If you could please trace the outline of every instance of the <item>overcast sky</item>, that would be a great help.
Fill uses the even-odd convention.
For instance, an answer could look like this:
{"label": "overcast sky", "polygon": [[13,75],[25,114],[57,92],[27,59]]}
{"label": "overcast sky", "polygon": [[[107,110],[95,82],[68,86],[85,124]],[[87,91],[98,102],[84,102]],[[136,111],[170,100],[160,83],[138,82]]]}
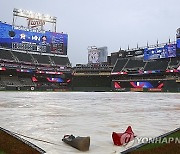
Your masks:
{"label": "overcast sky", "polygon": [[130,48],[136,47],[138,42],[138,46],[145,46],[149,41],[149,44],[155,44],[157,40],[161,43],[167,42],[169,38],[175,40],[176,29],[180,27],[180,0],[0,0],[0,20],[12,23],[12,14],[13,8],[19,8],[41,13],[52,15],[57,17],[57,31],[67,33],[69,37],[68,44],[68,56],[72,64],[74,65],[78,63],[87,63],[87,46],[95,46],[99,47],[104,46],[108,46],[108,53],[118,51],[120,47],[127,50],[128,44]]}

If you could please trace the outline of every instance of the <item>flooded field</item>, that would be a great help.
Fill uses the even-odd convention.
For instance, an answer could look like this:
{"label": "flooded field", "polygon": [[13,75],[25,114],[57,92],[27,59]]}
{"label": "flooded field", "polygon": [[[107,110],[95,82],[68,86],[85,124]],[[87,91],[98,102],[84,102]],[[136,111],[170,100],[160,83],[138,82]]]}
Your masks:
{"label": "flooded field", "polygon": [[[90,150],[86,154],[109,154],[118,153],[128,148],[125,146],[122,147],[114,146],[112,140],[111,135],[113,131],[122,132],[130,125],[132,126],[133,130],[138,137],[155,137],[180,127],[180,93],[137,93],[129,92],[117,93],[109,92],[111,93],[85,92],[0,92],[0,126],[11,131],[30,137],[34,139],[24,138],[44,149],[49,154],[74,154],[83,153],[63,143],[62,139],[65,134],[72,134],[76,136],[91,136],[91,141]],[[47,141],[52,143],[42,142]],[[36,139],[43,140],[41,141],[36,140]]]}

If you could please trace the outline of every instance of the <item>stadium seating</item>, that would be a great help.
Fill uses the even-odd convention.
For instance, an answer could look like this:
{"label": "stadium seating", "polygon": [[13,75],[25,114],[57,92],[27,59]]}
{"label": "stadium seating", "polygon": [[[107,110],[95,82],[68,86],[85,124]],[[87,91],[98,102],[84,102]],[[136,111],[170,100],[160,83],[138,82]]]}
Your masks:
{"label": "stadium seating", "polygon": [[3,81],[0,80],[0,87],[4,87],[4,85]]}
{"label": "stadium seating", "polygon": [[170,69],[172,68],[176,68],[180,65],[178,65],[180,62],[180,60],[177,58],[171,58],[169,63],[168,68],[170,68]]}
{"label": "stadium seating", "polygon": [[33,54],[32,55],[36,61],[40,64],[51,64],[49,57],[50,56],[45,55]]}
{"label": "stadium seating", "polygon": [[144,68],[145,62],[143,62],[143,60],[130,59],[125,67],[125,69],[128,69],[126,70],[131,69],[139,69]]}
{"label": "stadium seating", "polygon": [[22,86],[22,85],[16,76],[14,77],[2,76],[1,79],[2,83],[1,84],[5,86],[14,86],[14,87],[18,86]]}
{"label": "stadium seating", "polygon": [[156,70],[165,71],[167,69],[169,60],[167,59],[163,59],[159,60],[151,61],[147,62],[147,64],[144,69],[145,70]]}
{"label": "stadium seating", "polygon": [[55,63],[53,64],[60,65],[66,65],[70,64],[69,58],[67,57],[51,56],[50,55],[51,60]]}
{"label": "stadium seating", "polygon": [[165,71],[166,69],[170,67],[170,68],[173,67],[173,68],[175,67],[177,68],[179,62],[177,58],[176,60],[175,58],[170,60],[168,59],[164,59],[156,60],[145,62],[142,60],[132,59],[126,60],[128,59],[118,59],[112,72],[118,72],[125,71],[127,72],[142,70],[150,71],[155,70]]}
{"label": "stadium seating", "polygon": [[35,86],[35,84],[36,83],[32,82],[31,78],[25,77],[20,77],[20,78],[17,76],[10,76],[12,77],[8,76],[1,76],[0,81],[0,87],[6,86],[17,87],[33,86]]}
{"label": "stadium seating", "polygon": [[14,60],[13,56],[12,55],[10,50],[6,50],[0,49],[0,59],[7,60]]}
{"label": "stadium seating", "polygon": [[32,63],[32,58],[30,54],[19,52],[14,52],[16,51],[12,52],[13,53],[15,57],[17,57],[19,61],[23,62],[27,62]]}
{"label": "stadium seating", "polygon": [[121,72],[125,65],[125,63],[126,65],[129,59],[118,59],[116,62],[116,63],[113,70],[111,71],[114,72]]}
{"label": "stadium seating", "polygon": [[27,78],[23,77],[24,78],[19,78],[19,82],[20,81],[22,85],[27,86],[34,86],[35,84],[36,83],[32,82],[31,78]]}
{"label": "stadium seating", "polygon": [[22,52],[12,51],[5,49],[0,49],[0,59],[3,60],[10,61],[14,61],[24,63],[22,62],[26,63],[39,64],[44,64],[53,65],[51,64],[57,65],[66,66],[70,64],[69,58],[67,57],[61,57],[56,55],[52,56],[46,55],[37,54],[33,54]]}
{"label": "stadium seating", "polygon": [[85,64],[87,65],[83,64],[85,65],[81,64],[77,64],[76,67],[73,68],[75,72],[90,72],[88,71],[97,72],[109,72],[107,71],[111,72],[112,69],[109,65],[105,64]]}

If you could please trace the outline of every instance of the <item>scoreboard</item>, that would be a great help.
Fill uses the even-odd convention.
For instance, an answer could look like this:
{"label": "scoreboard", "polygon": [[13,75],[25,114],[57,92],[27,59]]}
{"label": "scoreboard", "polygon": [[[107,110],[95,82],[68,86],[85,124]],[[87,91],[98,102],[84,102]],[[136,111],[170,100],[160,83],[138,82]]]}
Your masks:
{"label": "scoreboard", "polygon": [[166,45],[162,46],[164,47],[149,48],[145,48],[144,51],[144,59],[145,61],[153,59],[158,59],[165,58],[176,57],[176,44],[168,44]]}
{"label": "scoreboard", "polygon": [[180,57],[180,38],[177,38],[177,52],[176,50],[177,57]]}
{"label": "scoreboard", "polygon": [[68,35],[66,34],[53,32],[47,31],[41,31],[34,29],[28,29],[23,27],[13,26],[12,25],[0,22],[0,45],[3,46],[12,48],[15,50],[23,50],[32,51],[43,52],[54,53],[63,55],[67,55],[67,51]]}

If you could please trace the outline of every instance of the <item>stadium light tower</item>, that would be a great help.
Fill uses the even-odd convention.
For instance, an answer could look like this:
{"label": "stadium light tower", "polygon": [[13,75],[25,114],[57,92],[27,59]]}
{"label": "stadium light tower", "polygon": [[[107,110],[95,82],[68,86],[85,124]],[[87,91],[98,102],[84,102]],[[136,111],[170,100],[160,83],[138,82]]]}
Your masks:
{"label": "stadium light tower", "polygon": [[34,28],[40,26],[41,26],[41,30],[43,30],[43,26],[44,26],[46,22],[52,23],[54,26],[54,30],[56,33],[56,20],[57,18],[53,16],[51,16],[47,14],[36,13],[31,11],[25,10],[14,8],[13,13],[13,27],[15,24],[15,17],[20,17],[27,18],[29,22],[28,23],[28,27],[30,28]]}

